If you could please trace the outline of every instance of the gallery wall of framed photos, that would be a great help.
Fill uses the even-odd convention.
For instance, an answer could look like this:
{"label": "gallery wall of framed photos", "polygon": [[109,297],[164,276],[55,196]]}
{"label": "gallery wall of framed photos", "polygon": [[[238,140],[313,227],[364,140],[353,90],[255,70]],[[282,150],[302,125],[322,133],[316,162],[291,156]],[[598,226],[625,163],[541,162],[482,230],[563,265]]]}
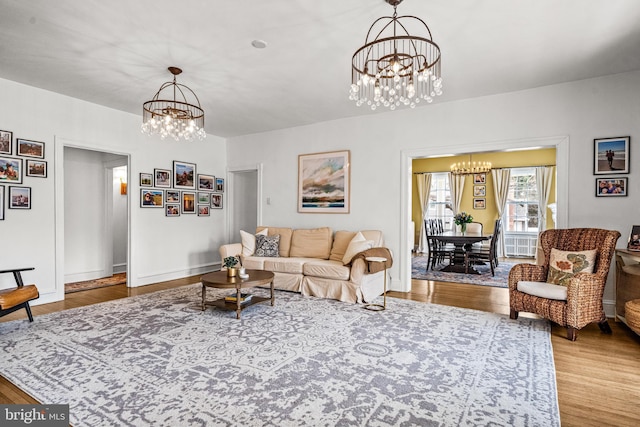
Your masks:
{"label": "gallery wall of framed photos", "polygon": [[196,215],[200,217],[210,216],[211,209],[223,209],[223,197],[225,190],[225,179],[206,174],[197,174],[197,164],[174,160],[171,169],[155,168],[153,173],[140,173],[140,208],[150,208],[163,209],[166,217],[178,217],[182,215]]}
{"label": "gallery wall of framed photos", "polygon": [[45,161],[45,143],[22,138],[14,138],[12,131],[0,130],[0,220],[4,220],[7,215],[7,209],[16,210],[30,210],[32,205],[32,188],[28,186],[30,178],[47,178],[47,161]]}

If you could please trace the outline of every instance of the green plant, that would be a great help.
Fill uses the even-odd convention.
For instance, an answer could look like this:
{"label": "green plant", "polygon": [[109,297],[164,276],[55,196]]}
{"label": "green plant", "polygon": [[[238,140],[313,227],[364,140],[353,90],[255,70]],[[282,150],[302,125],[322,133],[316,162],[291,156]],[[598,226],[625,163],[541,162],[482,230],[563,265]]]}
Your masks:
{"label": "green plant", "polygon": [[473,217],[465,212],[462,212],[454,216],[454,221],[456,225],[460,225],[464,223],[470,223],[473,221]]}
{"label": "green plant", "polygon": [[238,257],[234,256],[229,256],[224,258],[223,263],[224,267],[229,268],[234,268],[239,262],[239,261]]}

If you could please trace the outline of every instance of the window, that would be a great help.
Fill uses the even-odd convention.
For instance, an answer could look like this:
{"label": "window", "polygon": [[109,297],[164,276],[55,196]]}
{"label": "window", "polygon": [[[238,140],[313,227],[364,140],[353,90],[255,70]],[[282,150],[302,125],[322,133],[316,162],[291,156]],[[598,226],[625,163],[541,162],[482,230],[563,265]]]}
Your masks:
{"label": "window", "polygon": [[451,194],[449,184],[448,173],[433,173],[432,176],[428,210],[424,219],[435,219],[439,218],[443,220],[445,230],[447,229],[451,229],[453,221],[453,215],[451,199]]}
{"label": "window", "polygon": [[513,168],[511,171],[508,197],[503,217],[506,250],[508,256],[535,256],[535,249],[537,241],[539,214],[538,194],[536,184],[535,168]]}

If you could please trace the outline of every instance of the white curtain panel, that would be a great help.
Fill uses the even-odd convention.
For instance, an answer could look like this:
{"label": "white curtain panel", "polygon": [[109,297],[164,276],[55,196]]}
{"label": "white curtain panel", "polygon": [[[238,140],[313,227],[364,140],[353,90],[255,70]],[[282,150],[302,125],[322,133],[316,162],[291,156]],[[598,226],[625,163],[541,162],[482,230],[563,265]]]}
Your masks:
{"label": "white curtain panel", "polygon": [[[502,219],[508,196],[510,177],[510,169],[492,169],[493,184],[496,207],[500,218]],[[503,231],[500,235],[498,243],[498,252],[499,256],[506,256],[505,238],[504,237],[505,233]]]}
{"label": "white curtain panel", "polygon": [[539,201],[539,232],[546,230],[547,209],[553,178],[555,171],[555,166],[542,166],[535,168],[536,172],[536,183]]}
{"label": "white curtain panel", "polygon": [[[452,205],[454,215],[458,214],[460,210],[460,206],[462,199],[463,192],[466,175],[454,175],[450,171],[448,175],[449,179],[450,189],[453,206]],[[452,226],[455,230],[455,223],[452,222]]]}
{"label": "white curtain panel", "polygon": [[428,210],[430,190],[431,188],[432,174],[430,173],[416,174],[418,194],[421,212],[420,231],[419,242],[417,252],[427,252],[427,245],[425,224],[424,220]]}

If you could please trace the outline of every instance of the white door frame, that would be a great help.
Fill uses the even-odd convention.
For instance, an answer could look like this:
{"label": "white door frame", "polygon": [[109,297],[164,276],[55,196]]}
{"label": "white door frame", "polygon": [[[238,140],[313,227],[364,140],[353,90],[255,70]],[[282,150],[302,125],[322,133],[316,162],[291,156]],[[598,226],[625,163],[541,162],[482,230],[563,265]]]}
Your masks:
{"label": "white door frame", "polygon": [[231,224],[231,218],[233,218],[234,202],[233,198],[234,178],[234,174],[244,172],[255,171],[257,176],[257,209],[256,216],[258,225],[262,224],[263,209],[262,208],[263,178],[263,163],[259,163],[255,164],[227,167],[227,208],[226,225],[227,243],[233,243],[238,241],[238,236],[232,235]]}
{"label": "white door frame", "polygon": [[568,224],[568,188],[569,166],[569,136],[555,136],[554,137],[521,139],[517,140],[491,141],[478,144],[468,144],[456,146],[446,145],[437,145],[426,148],[402,150],[401,155],[401,192],[400,215],[400,276],[399,291],[409,292],[411,288],[411,247],[413,247],[414,231],[410,229],[412,210],[412,159],[438,157],[485,152],[538,147],[543,148],[556,148],[556,165],[560,165],[556,171],[557,228],[566,228]]}
{"label": "white door frame", "polygon": [[[54,190],[55,222],[55,300],[64,300],[64,254],[65,240],[64,217],[64,148],[68,147],[86,150],[90,150],[119,155],[127,157],[127,182],[131,182],[131,154],[126,152],[118,152],[109,147],[104,147],[97,144],[80,141],[57,136],[54,136],[54,164],[59,166],[54,168],[54,177],[55,181]],[[128,190],[127,200],[127,286],[130,286],[132,249],[131,248],[131,202],[130,193]]]}

